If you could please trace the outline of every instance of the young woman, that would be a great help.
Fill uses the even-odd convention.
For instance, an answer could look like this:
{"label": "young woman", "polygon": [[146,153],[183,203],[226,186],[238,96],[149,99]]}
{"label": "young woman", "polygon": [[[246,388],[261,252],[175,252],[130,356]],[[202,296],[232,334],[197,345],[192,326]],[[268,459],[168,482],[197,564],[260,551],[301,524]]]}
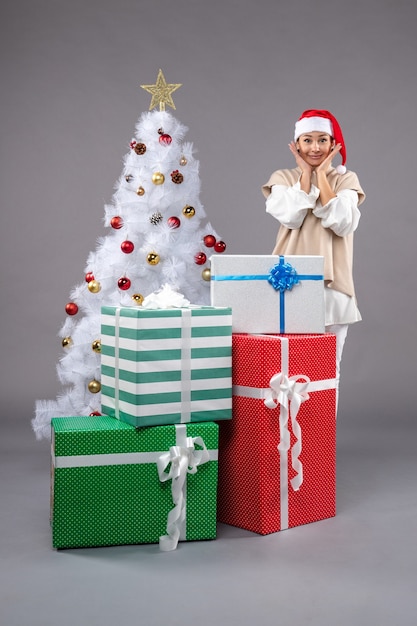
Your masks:
{"label": "young woman", "polygon": [[[296,163],[296,168],[275,171],[262,189],[266,202],[266,211],[281,223],[273,254],[288,255],[319,255],[324,257],[325,299],[325,317],[326,331],[337,334],[337,397],[339,385],[342,352],[349,325],[362,319],[357,306],[352,273],[353,259],[353,234],[358,225],[360,217],[359,206],[366,197],[354,172],[346,171],[346,150],[342,131],[336,119],[329,111],[312,109],[304,112],[295,125],[294,140],[288,145]],[[342,158],[342,165],[335,168],[331,163],[338,153]]]}

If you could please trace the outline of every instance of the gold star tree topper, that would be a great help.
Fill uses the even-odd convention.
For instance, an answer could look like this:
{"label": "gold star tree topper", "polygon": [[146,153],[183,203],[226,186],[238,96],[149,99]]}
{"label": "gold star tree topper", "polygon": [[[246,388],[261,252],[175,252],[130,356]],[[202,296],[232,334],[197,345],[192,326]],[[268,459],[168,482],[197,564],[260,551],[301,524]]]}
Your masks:
{"label": "gold star tree topper", "polygon": [[176,110],[171,94],[183,85],[181,84],[168,84],[161,69],[159,69],[156,84],[150,85],[142,85],[140,86],[152,95],[151,103],[148,110],[151,110],[159,105],[159,111],[165,111],[165,104]]}

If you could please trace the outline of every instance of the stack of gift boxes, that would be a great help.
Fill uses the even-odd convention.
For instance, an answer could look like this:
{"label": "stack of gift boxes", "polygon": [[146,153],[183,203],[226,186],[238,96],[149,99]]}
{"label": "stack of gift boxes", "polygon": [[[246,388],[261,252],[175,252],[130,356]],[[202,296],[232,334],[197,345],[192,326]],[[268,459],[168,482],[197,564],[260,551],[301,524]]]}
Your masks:
{"label": "stack of gift boxes", "polygon": [[51,523],[55,548],[85,547],[159,542],[161,550],[174,550],[180,540],[215,539],[217,521],[264,534],[335,516],[335,371],[336,367],[335,336],[324,332],[323,257],[223,255],[211,259],[211,306],[189,306],[177,308],[102,307],[101,365],[102,407],[101,416],[57,418],[52,419]]}

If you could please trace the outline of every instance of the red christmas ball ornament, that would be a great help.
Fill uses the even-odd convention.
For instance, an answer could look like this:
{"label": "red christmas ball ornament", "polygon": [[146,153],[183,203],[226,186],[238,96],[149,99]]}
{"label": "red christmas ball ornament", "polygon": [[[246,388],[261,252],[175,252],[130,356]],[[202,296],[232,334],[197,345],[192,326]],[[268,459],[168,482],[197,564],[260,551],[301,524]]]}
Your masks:
{"label": "red christmas ball ornament", "polygon": [[160,144],[168,146],[169,145],[172,143],[172,137],[168,134],[165,133],[161,134],[159,138],[159,142]]}
{"label": "red christmas ball ornament", "polygon": [[123,219],[119,216],[115,216],[110,220],[110,224],[113,229],[120,229],[123,225]]}
{"label": "red christmas ball ornament", "polygon": [[167,223],[169,227],[175,229],[179,227],[181,222],[179,218],[175,216],[172,216],[167,219]]}
{"label": "red christmas ball ornament", "polygon": [[91,272],[87,272],[85,276],[85,281],[88,283],[94,280],[94,274]]}
{"label": "red christmas ball ornament", "polygon": [[214,246],[214,250],[218,253],[221,253],[225,251],[226,247],[226,246],[225,242],[221,241],[217,241]]}
{"label": "red christmas ball ornament", "polygon": [[77,314],[79,309],[78,308],[77,304],[73,302],[70,302],[66,304],[65,309],[66,313],[71,316],[75,315]]}
{"label": "red christmas ball ornament", "polygon": [[134,248],[134,245],[132,241],[126,240],[121,243],[121,249],[125,254],[129,254],[133,252]]}
{"label": "red christmas ball ornament", "polygon": [[88,415],[91,417],[97,416],[101,416],[101,413],[97,411],[95,411],[91,413]]}
{"label": "red christmas ball ornament", "polygon": [[198,265],[202,265],[206,263],[207,258],[205,253],[201,252],[197,254],[196,254],[194,258],[196,264]]}
{"label": "red christmas ball ornament", "polygon": [[209,234],[211,235],[206,235],[203,240],[206,247],[211,247],[215,246],[216,242],[216,238],[213,235]]}
{"label": "red christmas ball ornament", "polygon": [[118,281],[118,285],[119,289],[124,290],[122,291],[127,290],[130,288],[131,284],[131,282],[129,278],[125,277],[121,277]]}

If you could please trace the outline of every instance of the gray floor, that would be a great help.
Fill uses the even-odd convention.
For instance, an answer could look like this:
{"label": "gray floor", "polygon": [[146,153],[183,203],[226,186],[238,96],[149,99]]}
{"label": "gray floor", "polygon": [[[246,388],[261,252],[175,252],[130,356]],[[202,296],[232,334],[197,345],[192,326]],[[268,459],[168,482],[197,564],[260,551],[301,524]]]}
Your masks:
{"label": "gray floor", "polygon": [[335,518],[263,537],[224,525],[219,525],[217,541],[181,543],[175,552],[160,553],[157,545],[150,545],[56,551],[52,550],[49,523],[49,443],[35,442],[26,420],[3,421],[1,443],[1,501],[0,622],[2,626],[99,626],[140,624],[144,626],[183,625],[303,625],[413,625],[417,623],[417,563],[416,530],[417,508],[415,433],[414,425],[396,414],[394,426],[385,418],[363,416],[351,418],[341,412],[338,421],[338,513]]}

